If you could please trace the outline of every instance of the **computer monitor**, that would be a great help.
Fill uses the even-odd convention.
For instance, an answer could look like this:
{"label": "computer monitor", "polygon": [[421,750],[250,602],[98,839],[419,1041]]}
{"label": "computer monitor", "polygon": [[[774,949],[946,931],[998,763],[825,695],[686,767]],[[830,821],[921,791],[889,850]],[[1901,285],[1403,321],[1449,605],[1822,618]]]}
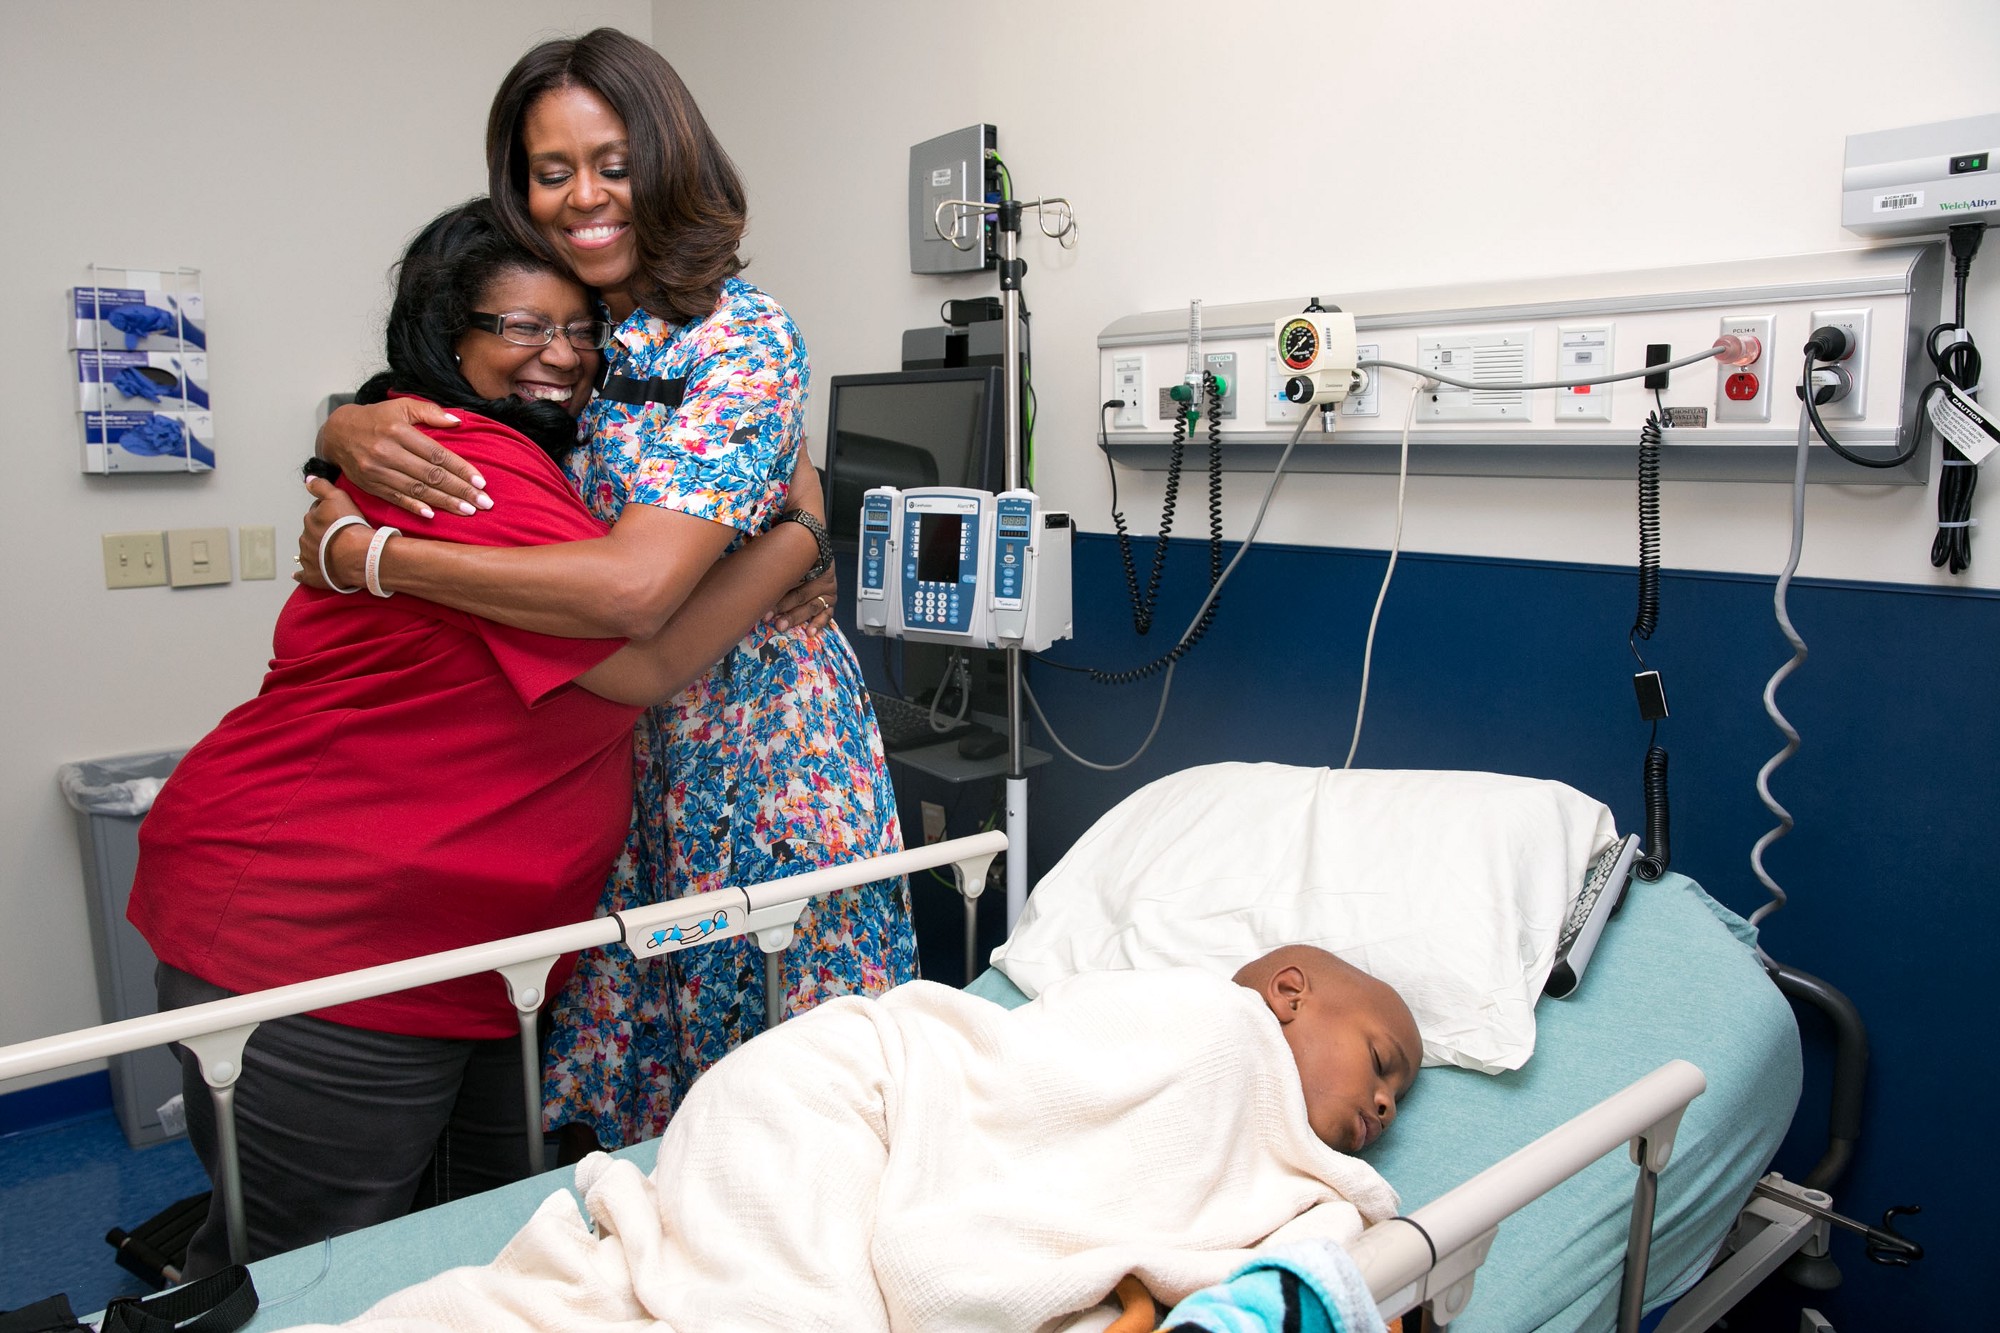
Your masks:
{"label": "computer monitor", "polygon": [[852,547],[858,542],[862,496],[873,487],[961,486],[998,492],[1004,488],[1005,456],[1001,369],[991,365],[832,377],[829,407],[826,488],[831,536],[837,545]]}

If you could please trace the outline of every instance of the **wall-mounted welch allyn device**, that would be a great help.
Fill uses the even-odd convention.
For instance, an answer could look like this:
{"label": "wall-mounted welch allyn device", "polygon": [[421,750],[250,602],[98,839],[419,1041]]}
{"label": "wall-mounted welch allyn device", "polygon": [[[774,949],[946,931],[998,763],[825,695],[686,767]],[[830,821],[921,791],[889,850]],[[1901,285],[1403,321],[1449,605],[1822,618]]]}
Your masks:
{"label": "wall-mounted welch allyn device", "polygon": [[995,493],[969,488],[939,486],[900,490],[888,487],[871,488],[863,497],[856,592],[857,624],[863,632],[966,647],[1019,648],[1033,653],[1071,636],[1071,524],[1069,514],[1046,510],[1035,493],[1023,489]]}

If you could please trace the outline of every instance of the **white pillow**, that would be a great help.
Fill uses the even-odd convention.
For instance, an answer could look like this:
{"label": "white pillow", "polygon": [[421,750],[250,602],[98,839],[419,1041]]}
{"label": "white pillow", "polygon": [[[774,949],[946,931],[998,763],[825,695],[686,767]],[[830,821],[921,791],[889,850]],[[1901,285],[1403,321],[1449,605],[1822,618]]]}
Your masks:
{"label": "white pillow", "polygon": [[1327,769],[1232,762],[1191,769],[1144,786],[1101,818],[1035,888],[1011,937],[991,962],[1030,997],[1060,978],[1081,972],[1193,965],[1226,975],[1280,944],[1323,946],[1394,987],[1408,1003],[1423,1035],[1425,1062],[1493,1072],[1520,1067],[1534,1050],[1533,1008],[1554,961],[1561,925],[1593,858],[1616,838],[1613,816],[1605,805],[1557,782],[1486,773]]}

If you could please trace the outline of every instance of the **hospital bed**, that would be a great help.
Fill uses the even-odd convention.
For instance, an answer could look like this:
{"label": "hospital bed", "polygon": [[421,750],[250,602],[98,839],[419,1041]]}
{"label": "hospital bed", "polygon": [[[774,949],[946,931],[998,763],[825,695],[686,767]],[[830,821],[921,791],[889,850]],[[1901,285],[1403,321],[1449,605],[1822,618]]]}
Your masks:
{"label": "hospital bed", "polygon": [[[1637,889],[1576,997],[1541,1006],[1542,1041],[1529,1067],[1501,1077],[1448,1069],[1426,1070],[1393,1132],[1367,1156],[1402,1191],[1409,1220],[1372,1228],[1356,1254],[1386,1315],[1421,1306],[1467,1330],[1609,1328],[1624,1287],[1627,1320],[1688,1288],[1718,1250],[1789,1122],[1800,1080],[1793,1020],[1739,938],[1745,928],[1686,879],[1672,876]],[[207,1075],[224,1107],[247,1022],[490,968],[507,976],[525,1016],[533,1013],[548,960],[562,952],[620,941],[640,952],[699,946],[704,940],[751,932],[770,950],[808,896],[948,864],[975,893],[1005,836],[991,833],[764,884],[660,904],[627,915],[0,1049],[0,1080],[173,1040],[206,1050]],[[555,1172],[254,1265],[265,1305],[252,1330],[350,1318],[385,1294],[455,1265],[488,1261],[548,1194],[568,1186],[568,1172]],[[971,989],[1003,1005],[1023,999],[998,973],[986,973]],[[640,1144],[622,1154],[649,1167],[656,1145]],[[1639,1170],[1615,1147],[1629,1142],[1648,1169]]]}
{"label": "hospital bed", "polygon": [[[1643,1304],[1649,1310],[1685,1292],[1702,1276],[1786,1133],[1803,1079],[1796,1025],[1788,1006],[1746,947],[1749,928],[1685,877],[1671,873],[1654,883],[1635,882],[1574,996],[1538,1005],[1536,1052],[1523,1068],[1497,1075],[1449,1067],[1425,1068],[1384,1138],[1361,1154],[1399,1190],[1405,1211],[1418,1214],[1462,1183],[1673,1060],[1687,1061],[1705,1077],[1706,1091],[1689,1103],[1672,1141],[1673,1166],[1661,1173]],[[1594,1160],[1506,1218],[1477,1277],[1472,1300],[1451,1326],[1472,1333],[1560,1332],[1614,1327],[1634,1196],[1634,1166],[1622,1153]],[[987,971],[967,989],[1005,1005],[1026,999],[999,971]]]}

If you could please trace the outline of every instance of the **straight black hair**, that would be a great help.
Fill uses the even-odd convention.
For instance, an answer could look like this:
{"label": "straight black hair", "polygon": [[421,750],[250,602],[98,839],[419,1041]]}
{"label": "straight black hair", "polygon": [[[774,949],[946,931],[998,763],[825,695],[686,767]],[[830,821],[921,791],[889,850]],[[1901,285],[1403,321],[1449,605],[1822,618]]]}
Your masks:
{"label": "straight black hair", "polygon": [[385,334],[388,369],[372,377],[356,393],[358,403],[376,403],[393,391],[415,394],[448,408],[465,408],[522,433],[560,463],[579,442],[577,421],[558,403],[517,398],[485,399],[463,378],[455,350],[488,286],[498,277],[515,272],[549,272],[573,281],[560,266],[515,244],[501,227],[489,199],[477,198],[441,214],[418,233],[396,267],[394,296]]}
{"label": "straight black hair", "polygon": [[528,168],[523,136],[526,111],[541,95],[566,88],[583,87],[603,99],[624,122],[629,150],[633,222],[639,270],[633,277],[633,296],[650,313],[679,324],[704,320],[717,306],[723,281],[745,268],[738,250],[748,218],[742,181],[682,80],[664,57],[641,41],[613,28],[599,28],[579,38],[551,41],[529,50],[506,76],[491,106],[487,131],[489,187],[500,222],[516,242],[553,261],[556,255],[527,212]]}

